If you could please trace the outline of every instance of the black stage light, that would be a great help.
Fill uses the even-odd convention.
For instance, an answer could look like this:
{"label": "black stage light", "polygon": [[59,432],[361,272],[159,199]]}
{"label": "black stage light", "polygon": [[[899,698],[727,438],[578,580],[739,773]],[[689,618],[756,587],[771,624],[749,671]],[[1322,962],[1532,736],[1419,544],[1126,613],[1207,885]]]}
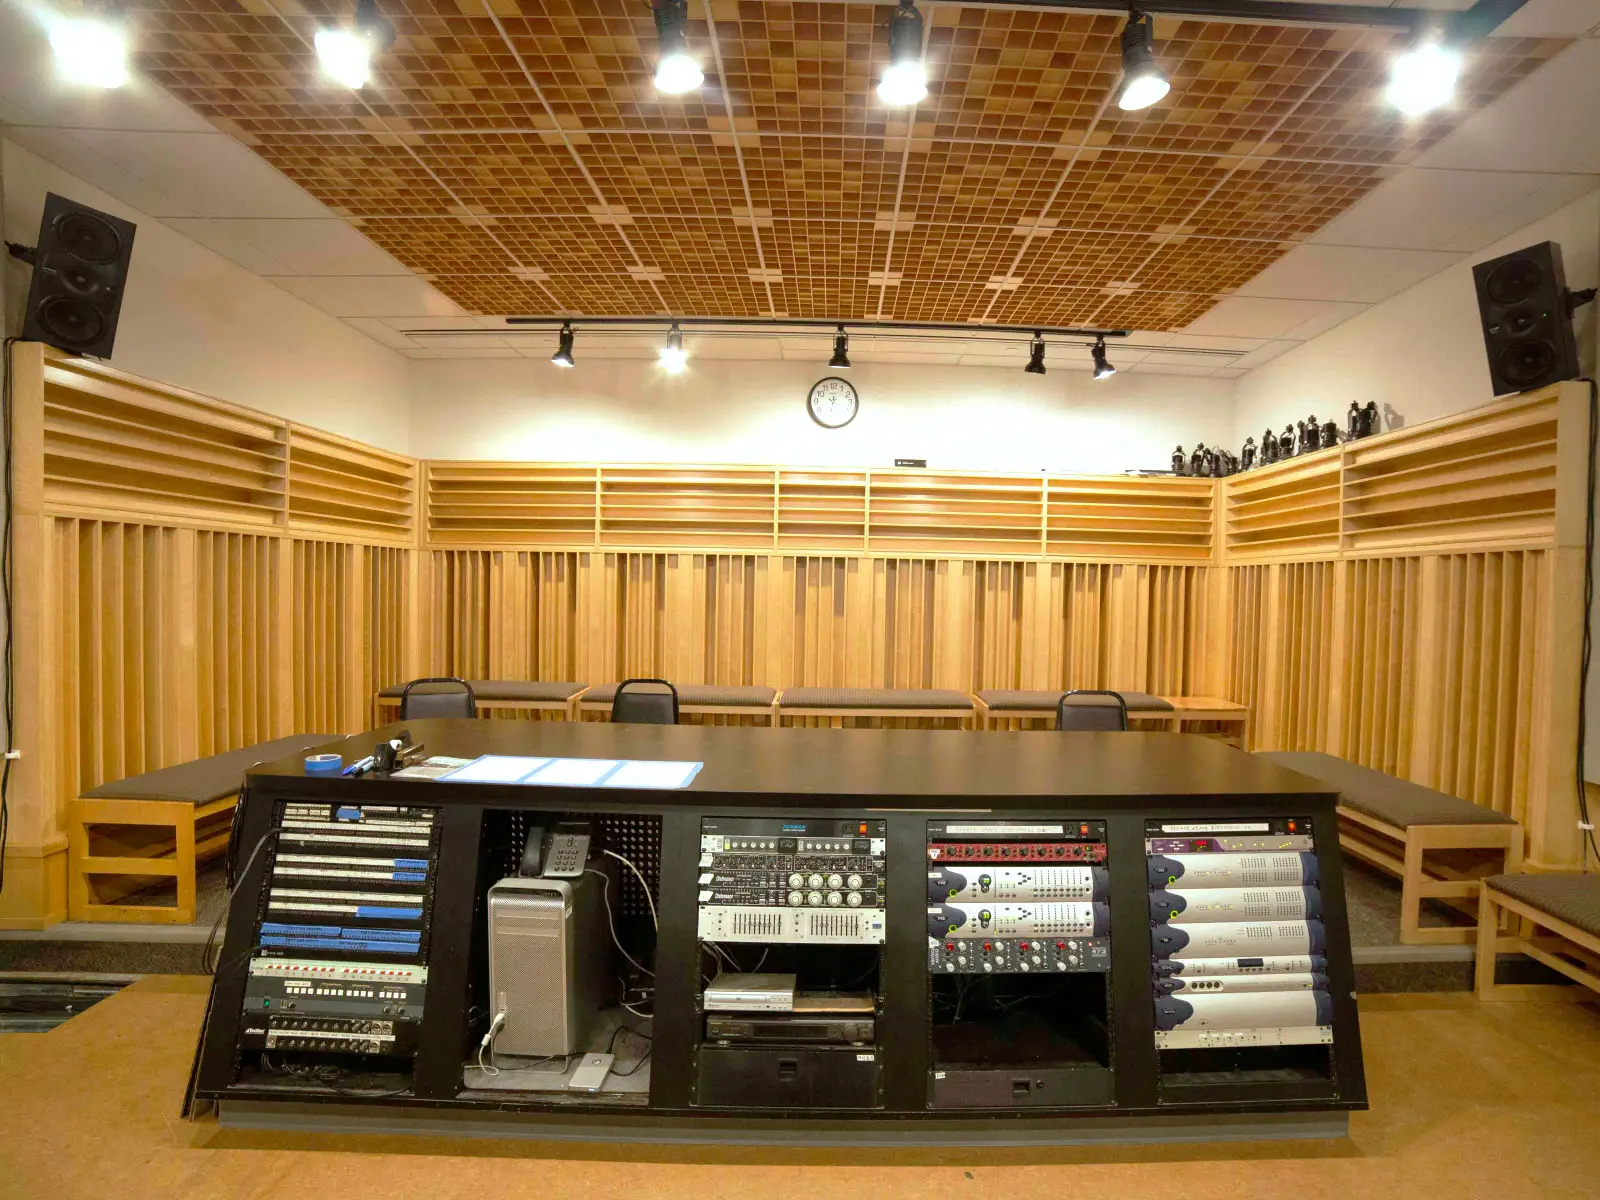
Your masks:
{"label": "black stage light", "polygon": [[1581,373],[1571,319],[1574,308],[1593,296],[1593,289],[1575,294],[1566,288],[1560,246],[1550,240],[1479,264],[1472,268],[1494,394],[1516,393],[1577,377]]}
{"label": "black stage light", "polygon": [[700,64],[688,53],[686,35],[688,15],[688,0],[651,0],[658,36],[659,56],[654,78],[656,88],[666,94],[681,94],[699,87],[705,79]]}
{"label": "black stage light", "polygon": [[838,328],[835,336],[833,354],[828,364],[830,368],[839,369],[849,369],[851,365],[848,356],[848,337],[842,324]]}
{"label": "black stage light", "polygon": [[1148,15],[1133,9],[1121,36],[1123,76],[1117,95],[1117,104],[1124,112],[1145,109],[1161,100],[1170,91],[1170,84],[1155,61],[1153,51],[1153,26]]}
{"label": "black stage light", "polygon": [[1116,368],[1107,361],[1104,337],[1097,337],[1091,352],[1094,366],[1093,371],[1093,378],[1098,380],[1110,377],[1116,373]]}
{"label": "black stage light", "polygon": [[51,193],[47,195],[37,246],[30,256],[34,268],[26,305],[22,337],[74,353],[106,358],[111,357],[136,229],[134,224]]}
{"label": "black stage light", "polygon": [[565,322],[560,331],[558,349],[552,356],[551,361],[554,365],[569,368],[574,366],[573,349],[574,333],[570,322]]}
{"label": "black stage light", "polygon": [[1047,372],[1044,364],[1045,350],[1045,342],[1041,333],[1036,331],[1030,344],[1030,359],[1025,369],[1025,373],[1042,375]]}

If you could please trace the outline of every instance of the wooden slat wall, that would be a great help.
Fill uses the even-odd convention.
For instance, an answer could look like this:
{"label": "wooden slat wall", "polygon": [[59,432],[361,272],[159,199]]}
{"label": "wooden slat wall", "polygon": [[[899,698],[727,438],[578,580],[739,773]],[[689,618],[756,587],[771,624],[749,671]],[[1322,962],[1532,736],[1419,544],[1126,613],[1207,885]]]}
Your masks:
{"label": "wooden slat wall", "polygon": [[435,550],[427,553],[427,667],[430,672],[475,677],[565,679],[600,683],[628,676],[663,676],[679,682],[739,685],[986,688],[1119,686],[1138,690],[1179,691],[1197,686],[1205,671],[1209,568],[996,560],[717,554]]}
{"label": "wooden slat wall", "polygon": [[815,468],[692,467],[430,462],[423,471],[427,497],[424,541],[431,546],[474,545],[633,549],[672,548],[925,555],[932,557],[1037,557],[1197,562],[1211,560],[1214,482],[1196,479],[1055,476]]}

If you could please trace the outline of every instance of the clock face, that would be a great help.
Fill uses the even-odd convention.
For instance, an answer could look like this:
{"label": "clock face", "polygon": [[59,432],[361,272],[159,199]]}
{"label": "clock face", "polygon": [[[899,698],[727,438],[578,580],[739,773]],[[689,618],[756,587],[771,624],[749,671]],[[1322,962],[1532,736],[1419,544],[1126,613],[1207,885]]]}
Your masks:
{"label": "clock face", "polygon": [[825,428],[836,429],[846,425],[856,417],[859,406],[859,397],[853,385],[844,379],[837,377],[826,377],[814,384],[808,396],[807,409],[812,419]]}

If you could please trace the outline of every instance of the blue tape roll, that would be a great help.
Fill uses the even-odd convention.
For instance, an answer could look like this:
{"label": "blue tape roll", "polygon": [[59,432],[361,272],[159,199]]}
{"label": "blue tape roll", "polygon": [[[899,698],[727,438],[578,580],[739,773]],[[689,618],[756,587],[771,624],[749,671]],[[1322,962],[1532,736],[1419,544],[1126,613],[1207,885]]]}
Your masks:
{"label": "blue tape roll", "polygon": [[305,756],[304,763],[304,769],[307,774],[325,775],[336,774],[342,770],[343,764],[342,755],[329,753]]}

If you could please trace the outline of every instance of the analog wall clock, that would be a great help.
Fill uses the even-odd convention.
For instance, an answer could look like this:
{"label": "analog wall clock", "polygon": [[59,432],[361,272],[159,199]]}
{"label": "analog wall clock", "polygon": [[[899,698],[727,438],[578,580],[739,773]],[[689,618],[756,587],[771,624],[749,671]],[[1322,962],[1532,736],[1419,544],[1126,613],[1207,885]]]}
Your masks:
{"label": "analog wall clock", "polygon": [[813,385],[807,398],[807,412],[817,424],[830,429],[840,428],[850,423],[856,416],[859,408],[859,397],[853,385],[842,377],[824,377]]}

